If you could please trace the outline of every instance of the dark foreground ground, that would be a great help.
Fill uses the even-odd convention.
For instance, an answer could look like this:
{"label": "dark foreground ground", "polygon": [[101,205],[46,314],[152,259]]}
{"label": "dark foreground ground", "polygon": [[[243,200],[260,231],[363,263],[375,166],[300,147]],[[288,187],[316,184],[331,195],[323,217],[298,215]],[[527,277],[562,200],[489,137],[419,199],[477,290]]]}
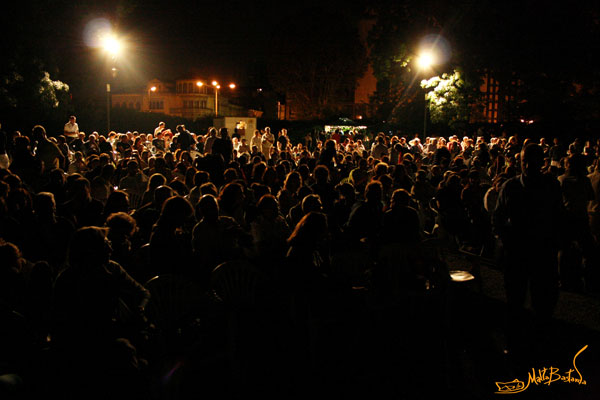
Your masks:
{"label": "dark foreground ground", "polygon": [[[538,333],[532,327],[523,345],[525,352],[517,355],[507,352],[505,329],[506,315],[502,273],[493,265],[479,264],[479,280],[452,284],[442,298],[408,298],[395,304],[372,305],[366,292],[357,288],[350,302],[341,307],[333,314],[313,318],[304,334],[290,331],[268,319],[251,317],[252,323],[237,325],[242,336],[236,343],[239,357],[234,361],[225,354],[208,355],[191,351],[171,361],[172,370],[163,372],[169,376],[160,389],[170,398],[200,398],[205,394],[243,399],[248,397],[291,399],[322,398],[344,399],[353,398],[386,399],[446,398],[485,399],[508,397],[551,399],[600,399],[600,298],[593,294],[580,294],[562,291],[555,317],[551,324]],[[517,379],[527,384],[533,368],[537,373],[545,367],[549,376],[551,368],[558,368],[551,381],[573,369],[573,358],[585,345],[589,346],[576,358],[576,367],[586,384],[555,382],[530,383],[527,389],[517,394],[497,394],[497,382],[510,382]],[[473,268],[473,259],[457,257],[449,262],[451,268]],[[294,337],[296,342],[284,339]]]}
{"label": "dark foreground ground", "polygon": [[[494,264],[481,263],[479,258],[457,254],[447,259],[450,269],[470,269],[479,279],[463,282],[454,282],[440,295],[435,290],[388,301],[374,301],[369,290],[359,287],[344,295],[344,301],[319,314],[295,316],[304,324],[282,322],[277,304],[273,302],[265,309],[240,309],[232,313],[213,305],[183,329],[165,334],[148,344],[151,352],[139,351],[148,355],[148,367],[143,379],[129,391],[103,378],[90,379],[90,366],[73,364],[63,371],[64,360],[51,354],[38,358],[40,375],[26,382],[26,388],[17,398],[139,398],[153,400],[173,399],[234,398],[306,399],[311,398],[347,399],[492,399],[497,398],[600,399],[600,296],[596,293],[579,294],[562,290],[554,320],[540,331],[531,328],[522,342],[522,353],[507,352],[505,303],[502,274]],[[512,382],[516,380],[530,385],[519,394],[498,394],[497,382]],[[567,375],[571,368],[571,377],[585,379],[585,383],[559,381],[558,377]],[[540,382],[530,382],[529,376],[542,374],[545,368],[547,379]],[[574,356],[587,345],[577,357],[574,370]]]}

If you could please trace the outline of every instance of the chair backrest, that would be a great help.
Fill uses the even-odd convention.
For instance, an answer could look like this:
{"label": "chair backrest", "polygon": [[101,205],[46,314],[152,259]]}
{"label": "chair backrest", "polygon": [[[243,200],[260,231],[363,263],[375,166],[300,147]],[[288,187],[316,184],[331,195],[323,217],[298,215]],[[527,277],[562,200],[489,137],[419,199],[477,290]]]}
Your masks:
{"label": "chair backrest", "polygon": [[257,290],[262,277],[262,274],[248,262],[243,260],[226,261],[219,265],[212,271],[211,278],[211,287],[217,297],[230,306],[237,309],[252,307],[256,305],[257,297]]}
{"label": "chair backrest", "polygon": [[146,315],[149,321],[155,324],[159,329],[168,330],[178,328],[202,306],[203,294],[196,284],[191,281],[180,276],[167,274],[155,276],[143,285],[150,291],[151,297],[146,307]]}

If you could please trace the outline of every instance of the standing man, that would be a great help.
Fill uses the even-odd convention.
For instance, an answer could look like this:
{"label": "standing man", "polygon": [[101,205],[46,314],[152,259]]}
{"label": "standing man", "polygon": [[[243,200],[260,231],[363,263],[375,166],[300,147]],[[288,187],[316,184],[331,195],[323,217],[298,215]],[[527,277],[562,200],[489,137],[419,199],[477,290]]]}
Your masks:
{"label": "standing man", "polygon": [[165,129],[165,122],[160,121],[158,126],[154,131],[154,137],[155,137]]}
{"label": "standing man", "polygon": [[261,140],[262,148],[262,152],[266,159],[267,160],[269,160],[271,156],[271,148],[273,147],[275,140],[274,136],[271,132],[271,131],[270,127],[266,127],[265,132],[262,136]]}
{"label": "standing man", "polygon": [[277,139],[278,149],[280,152],[287,151],[288,143],[289,143],[289,139],[287,135],[287,130],[283,128],[280,132],[280,134]]}
{"label": "standing man", "polygon": [[[501,239],[504,251],[504,279],[508,309],[508,327],[507,337],[510,350],[527,350],[529,345],[549,332],[544,328],[551,319],[558,300],[559,290],[558,253],[562,234],[564,213],[563,198],[559,182],[553,175],[541,173],[541,169],[544,163],[543,147],[531,142],[523,148],[520,154],[521,164],[521,174],[506,181],[501,187],[492,220],[495,231]],[[529,319],[525,310],[527,294],[529,292],[536,319],[536,336],[529,330]]]}
{"label": "standing man", "polygon": [[262,149],[262,145],[261,140],[262,140],[260,131],[255,129],[254,134],[251,139],[250,148],[251,150],[252,148],[252,147],[256,146],[258,151],[260,152]]}
{"label": "standing man", "polygon": [[32,131],[32,136],[36,143],[36,158],[43,163],[43,173],[46,174],[55,169],[65,165],[66,158],[61,151],[57,144],[47,138],[46,131],[44,127],[40,125],[35,125]]}
{"label": "standing man", "polygon": [[181,124],[176,127],[178,139],[177,143],[179,148],[183,151],[189,151],[192,145],[196,143],[192,135],[185,127],[185,125]]}
{"label": "standing man", "polygon": [[76,122],[76,118],[74,115],[70,116],[69,121],[65,124],[64,129],[64,135],[69,143],[73,140],[78,138],[79,136],[79,128],[77,123]]}

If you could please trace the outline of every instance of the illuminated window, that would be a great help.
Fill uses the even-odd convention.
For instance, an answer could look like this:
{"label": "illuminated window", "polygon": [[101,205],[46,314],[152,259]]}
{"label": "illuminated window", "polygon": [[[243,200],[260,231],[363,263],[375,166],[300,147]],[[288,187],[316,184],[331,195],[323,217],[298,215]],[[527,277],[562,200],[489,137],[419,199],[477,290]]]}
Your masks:
{"label": "illuminated window", "polygon": [[149,108],[152,110],[164,109],[164,102],[161,100],[153,100],[155,101],[150,101]]}

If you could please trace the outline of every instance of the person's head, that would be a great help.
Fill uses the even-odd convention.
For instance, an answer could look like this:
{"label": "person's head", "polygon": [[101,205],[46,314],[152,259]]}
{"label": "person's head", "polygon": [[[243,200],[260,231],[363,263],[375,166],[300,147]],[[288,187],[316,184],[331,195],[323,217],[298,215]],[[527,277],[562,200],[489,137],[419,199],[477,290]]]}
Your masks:
{"label": "person's head", "polygon": [[14,244],[6,241],[0,237],[0,258],[2,261],[2,266],[0,269],[1,274],[3,275],[6,273],[20,273],[22,268],[23,260],[20,249]]}
{"label": "person's head", "polygon": [[378,162],[380,163],[377,163],[374,169],[374,172],[376,176],[380,176],[388,173],[388,164],[387,164],[383,162]]}
{"label": "person's head", "polygon": [[34,210],[35,215],[39,218],[45,219],[48,218],[53,218],[56,214],[56,203],[55,198],[53,193],[49,192],[40,192],[35,195],[33,200]]}
{"label": "person's head", "polygon": [[164,203],[168,198],[172,197],[174,193],[173,189],[166,185],[162,185],[157,187],[154,191],[153,198],[155,206],[159,209],[162,209],[162,207]]}
{"label": "person's head", "polygon": [[219,195],[219,203],[222,209],[230,211],[242,206],[245,198],[243,188],[241,184],[234,182],[232,182],[225,185],[221,191]]}
{"label": "person's head", "polygon": [[90,199],[91,195],[90,183],[88,179],[80,176],[74,180],[70,186],[70,191],[73,198],[80,200],[86,200]]}
{"label": "person's head", "polygon": [[572,154],[567,158],[566,163],[566,171],[569,175],[576,176],[583,176],[587,175],[586,161],[583,155],[579,154]]}
{"label": "person's head", "polygon": [[403,189],[397,189],[393,192],[390,203],[392,208],[399,206],[400,207],[405,207],[409,205],[410,204],[411,196],[407,190]]}
{"label": "person's head", "polygon": [[319,195],[315,194],[309,194],[302,198],[301,207],[303,214],[307,214],[311,212],[322,212],[323,206]]}
{"label": "person's head", "polygon": [[135,231],[137,226],[136,221],[133,217],[128,214],[124,212],[117,212],[109,215],[106,221],[106,225],[109,230],[109,236],[113,238],[125,238],[125,239],[129,238],[133,235]]}
{"label": "person's head", "polygon": [[68,257],[69,265],[74,268],[85,269],[105,265],[109,261],[112,250],[112,245],[106,237],[108,229],[99,227],[89,226],[78,229],[73,235],[69,244]]}
{"label": "person's head", "polygon": [[288,173],[284,182],[284,188],[289,191],[293,193],[297,192],[297,191],[302,185],[302,178],[299,172],[295,171],[291,171],[293,172]]}
{"label": "person's head", "polygon": [[159,173],[156,173],[152,174],[148,181],[147,188],[148,191],[153,191],[158,187],[167,183],[165,176]]}
{"label": "person's head", "polygon": [[107,215],[111,213],[118,212],[127,212],[129,209],[129,199],[128,195],[125,191],[121,190],[115,190],[108,196],[105,207],[105,214]]}
{"label": "person's head", "polygon": [[44,127],[40,125],[35,125],[32,130],[32,138],[37,141],[38,141],[42,140],[46,138],[46,131]]}
{"label": "person's head", "polygon": [[139,172],[139,165],[137,161],[135,160],[129,160],[127,164],[127,169],[128,175],[133,176],[137,175]]}
{"label": "person's head", "polygon": [[314,177],[317,183],[324,183],[328,182],[329,178],[329,170],[326,166],[322,165],[316,166],[313,172]]}
{"label": "person's head", "polygon": [[206,182],[200,185],[200,191],[201,195],[211,194],[212,195],[216,197],[218,196],[218,190],[214,183],[210,182]]}
{"label": "person's head", "polygon": [[219,204],[216,197],[211,194],[204,194],[200,199],[197,204],[197,208],[199,213],[205,221],[216,221],[219,216]]}
{"label": "person's head", "polygon": [[287,240],[287,241],[290,246],[313,247],[321,241],[327,233],[328,228],[327,221],[327,217],[322,212],[309,212],[299,221],[294,230]]}
{"label": "person's head", "polygon": [[527,176],[536,176],[541,174],[541,169],[544,163],[544,157],[543,150],[538,144],[530,143],[522,149],[520,158],[521,160],[521,168],[523,173]]}
{"label": "person's head", "polygon": [[368,203],[380,203],[383,198],[383,188],[382,184],[378,181],[373,180],[365,187],[365,191],[364,196]]}
{"label": "person's head", "polygon": [[257,203],[257,208],[261,215],[268,219],[275,219],[279,214],[279,204],[276,198],[271,194],[266,194],[261,197]]}
{"label": "person's head", "polygon": [[194,216],[194,210],[188,200],[181,196],[176,195],[169,198],[164,202],[159,220],[156,224],[167,226],[174,228],[183,227],[189,219]]}
{"label": "person's head", "polygon": [[227,183],[235,181],[237,178],[238,180],[238,171],[234,168],[228,168],[223,172],[224,182],[226,182]]}

